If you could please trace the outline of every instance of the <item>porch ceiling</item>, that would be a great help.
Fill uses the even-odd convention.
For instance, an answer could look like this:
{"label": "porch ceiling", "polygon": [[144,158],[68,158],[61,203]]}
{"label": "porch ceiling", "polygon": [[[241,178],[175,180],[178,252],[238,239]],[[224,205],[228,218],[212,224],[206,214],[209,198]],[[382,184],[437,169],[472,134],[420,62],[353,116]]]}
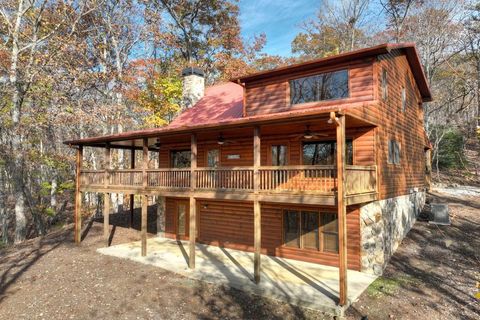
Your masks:
{"label": "porch ceiling", "polygon": [[[214,125],[189,127],[171,128],[167,127],[127,132],[119,134],[74,140],[63,142],[68,145],[78,145],[104,148],[108,142],[111,148],[126,149],[142,149],[144,137],[148,139],[148,145],[151,146],[150,150],[154,151],[158,149],[153,145],[158,142],[162,144],[176,143],[183,144],[181,143],[190,144],[191,133],[196,133],[199,143],[211,141],[215,142],[220,134],[227,140],[246,138],[251,138],[253,135],[253,126],[260,126],[262,136],[281,136],[288,137],[289,135],[300,134],[305,131],[307,124],[312,132],[334,132],[335,126],[327,122],[329,118],[329,113],[315,114],[308,114],[292,119],[292,117],[269,118],[261,117],[249,117],[227,123],[221,123]],[[346,114],[346,130],[351,129],[376,126],[375,125],[362,119]]]}

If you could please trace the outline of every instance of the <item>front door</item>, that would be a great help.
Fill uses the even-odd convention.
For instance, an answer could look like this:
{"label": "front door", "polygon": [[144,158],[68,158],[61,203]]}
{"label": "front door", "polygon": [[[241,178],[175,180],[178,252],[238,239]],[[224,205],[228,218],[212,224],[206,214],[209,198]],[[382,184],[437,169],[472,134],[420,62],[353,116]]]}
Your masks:
{"label": "front door", "polygon": [[188,238],[189,230],[189,201],[181,200],[177,200],[176,205],[176,235],[177,239],[186,239]]}

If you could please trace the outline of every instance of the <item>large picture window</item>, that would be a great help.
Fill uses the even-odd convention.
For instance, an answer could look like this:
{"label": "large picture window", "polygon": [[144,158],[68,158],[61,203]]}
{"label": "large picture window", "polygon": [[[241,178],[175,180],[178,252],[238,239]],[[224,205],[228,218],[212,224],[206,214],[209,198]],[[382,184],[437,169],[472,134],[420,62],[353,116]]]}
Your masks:
{"label": "large picture window", "polygon": [[284,240],[284,246],[302,249],[308,249],[326,252],[338,252],[338,226],[336,214],[326,212],[293,210],[284,210],[283,224]]}
{"label": "large picture window", "polygon": [[[315,142],[304,142],[303,147],[303,165],[334,165],[336,161],[336,141],[317,141]],[[346,139],[346,164],[353,165],[353,143],[351,139]]]}
{"label": "large picture window", "polygon": [[326,73],[290,80],[290,94],[291,104],[296,104],[319,101],[346,98],[349,96],[348,77],[348,71],[346,70]]}
{"label": "large picture window", "polygon": [[190,167],[191,163],[191,154],[190,150],[172,150],[170,153],[170,164],[172,168],[185,168]]}

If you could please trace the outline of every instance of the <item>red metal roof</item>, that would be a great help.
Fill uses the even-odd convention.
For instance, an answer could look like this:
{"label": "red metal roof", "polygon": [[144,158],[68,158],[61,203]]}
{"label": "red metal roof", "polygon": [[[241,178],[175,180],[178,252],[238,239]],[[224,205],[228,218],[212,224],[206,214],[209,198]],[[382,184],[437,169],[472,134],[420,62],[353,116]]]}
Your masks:
{"label": "red metal roof", "polygon": [[178,128],[188,126],[187,127],[227,121],[242,118],[243,112],[243,86],[230,82],[213,86],[206,89],[204,97],[193,106],[182,113],[169,124],[167,128]]}
{"label": "red metal roof", "polygon": [[[265,121],[272,121],[294,117],[301,117],[340,109],[346,110],[351,106],[329,106],[284,112],[243,117],[243,86],[230,82],[213,86],[206,89],[205,96],[191,108],[179,115],[172,123],[165,127],[126,132],[112,135],[88,138],[63,142],[72,145],[92,144],[144,137],[153,137],[157,135],[177,133],[203,129],[259,123]],[[371,48],[363,49],[325,58],[310,61],[303,63],[262,72],[232,80],[233,81],[245,83],[292,72],[320,66],[324,64],[333,64],[387,53],[394,49],[403,49],[406,55],[413,72],[424,101],[431,101],[431,95],[414,43],[401,43],[399,44],[385,44]]]}

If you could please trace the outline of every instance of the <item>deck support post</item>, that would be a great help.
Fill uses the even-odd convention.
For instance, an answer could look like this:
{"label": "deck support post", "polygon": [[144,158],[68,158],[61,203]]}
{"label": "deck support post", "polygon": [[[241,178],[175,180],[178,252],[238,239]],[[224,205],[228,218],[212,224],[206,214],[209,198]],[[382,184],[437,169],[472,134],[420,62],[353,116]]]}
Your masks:
{"label": "deck support post", "polygon": [[77,245],[81,245],[81,224],[82,218],[81,220],[82,200],[82,194],[80,190],[81,183],[80,181],[82,162],[83,164],[83,146],[79,145],[76,154],[76,177],[75,200],[75,205],[74,220],[75,224],[74,229],[74,240]]}
{"label": "deck support post", "polygon": [[257,285],[260,281],[261,265],[261,206],[258,200],[258,195],[260,188],[260,174],[259,170],[261,163],[261,150],[260,129],[257,125],[254,129],[254,139],[253,143],[254,147],[253,153],[254,159],[254,191],[255,195],[254,204],[254,280]]}
{"label": "deck support post", "polygon": [[[104,208],[103,212],[104,220],[104,240],[107,247],[109,246],[109,239],[110,235],[109,228],[110,203],[110,193],[104,191]],[[104,186],[107,191],[110,179],[111,153],[110,145],[111,144],[107,143],[105,149],[104,162],[105,160]]]}
{"label": "deck support post", "polygon": [[343,306],[347,304],[347,241],[346,214],[345,187],[345,151],[346,147],[345,128],[345,116],[341,115],[336,116],[333,111],[330,115],[331,119],[336,123],[336,132],[337,154],[336,158],[337,174],[337,199],[338,221],[339,254],[339,305]]}
{"label": "deck support post", "polygon": [[[147,226],[148,204],[148,195],[144,194],[140,197],[142,198],[141,219],[141,255],[146,257],[147,251]],[[143,155],[142,160],[143,164],[142,169],[142,176],[143,188],[147,188],[147,178],[148,160],[149,162],[148,155],[148,139],[144,137],[143,142]]]}
{"label": "deck support post", "polygon": [[146,195],[141,195],[142,202],[141,213],[141,256],[146,256],[147,252],[147,224],[148,204],[148,196]]}
{"label": "deck support post", "polygon": [[190,197],[189,224],[189,268],[194,270],[195,266],[195,255],[196,231],[196,198],[194,197],[194,193],[196,185],[196,174],[195,170],[197,169],[197,139],[196,134],[191,134],[191,151],[190,184],[190,189],[191,193]]}
{"label": "deck support post", "polygon": [[[165,226],[166,220],[165,222],[166,212],[166,200],[165,196],[161,196],[160,194],[156,196],[157,210],[157,237],[165,238]],[[157,164],[159,170],[161,167],[161,152],[160,148],[161,146],[159,144],[158,149],[158,159]],[[159,138],[157,141],[160,142]]]}
{"label": "deck support post", "polygon": [[[129,198],[130,202],[130,228],[134,227],[133,226],[134,214],[134,194],[130,194]],[[130,157],[131,155],[130,164],[131,169],[135,169],[135,149],[133,148],[132,147]]]}

